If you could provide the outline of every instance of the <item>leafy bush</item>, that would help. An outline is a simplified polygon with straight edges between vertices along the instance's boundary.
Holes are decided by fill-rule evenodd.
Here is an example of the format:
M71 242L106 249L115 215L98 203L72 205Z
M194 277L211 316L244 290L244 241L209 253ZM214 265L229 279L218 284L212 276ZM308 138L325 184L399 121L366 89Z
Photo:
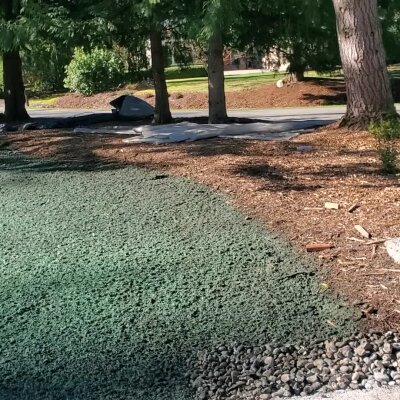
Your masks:
M382 172L386 174L396 174L398 171L398 152L394 147L386 145L379 148L378 151L382 166L381 167Z
M373 123L370 127L370 131L380 140L389 140L400 139L400 122L397 118L393 117L385 118L377 122Z
M389 118L383 119L370 125L370 130L377 139L378 145L378 152L381 163L382 172L389 174L394 174L399 171L398 158L399 154L396 145L396 140L400 138L400 121L396 118Z
M66 68L66 77L64 81L65 87L73 91L86 95L91 95L99 92L116 89L117 87L126 82L127 76L127 67L126 62L122 56L117 52L111 50L101 49L94 49L89 54L80 49L75 49L73 57L70 63Z

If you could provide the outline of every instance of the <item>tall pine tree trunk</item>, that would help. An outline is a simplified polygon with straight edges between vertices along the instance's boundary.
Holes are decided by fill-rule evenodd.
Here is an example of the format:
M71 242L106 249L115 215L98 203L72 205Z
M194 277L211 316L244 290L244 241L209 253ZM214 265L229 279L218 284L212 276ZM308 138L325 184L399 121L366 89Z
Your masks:
M378 17L377 0L333 0L336 14L339 43L343 69L347 91L347 112L341 122L342 126L358 128L366 128L370 122L386 116L391 116L396 114L387 70L380 23Z
M22 62L18 49L14 49L3 53L3 74L5 109L5 119L8 121L17 121L29 119L29 116L25 108L25 91L22 72ZM16 19L14 7L15 3L11 0L5 0L3 3L4 18L8 23Z
M169 104L169 99L165 75L165 67L161 31L157 30L153 30L150 34L152 67L155 89L155 111L154 122L158 124L164 124L172 122L172 117Z
M5 117L6 121L20 121L30 119L25 107L25 92L22 75L22 64L19 52L17 51L12 51L3 53L3 79L4 83Z
M209 123L224 123L228 120L226 104L224 81L224 74L223 51L224 49L222 37L221 33L216 33L209 38L208 59L208 84L209 106Z

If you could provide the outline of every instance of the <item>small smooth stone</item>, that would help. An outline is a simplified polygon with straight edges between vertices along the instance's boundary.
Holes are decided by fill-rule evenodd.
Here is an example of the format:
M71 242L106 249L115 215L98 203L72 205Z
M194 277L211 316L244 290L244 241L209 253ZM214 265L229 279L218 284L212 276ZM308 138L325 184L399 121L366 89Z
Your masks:
M386 382L390 381L390 379L388 375L384 373L377 371L375 371L374 374L374 379L378 382Z
M359 388L359 384L353 382L348 386L353 390L358 390Z
M333 354L337 352L337 348L335 344L336 343L330 342L329 342L325 344L325 349L327 354Z
M303 359L299 359L297 362L297 368L299 368L299 369L304 367L307 363L308 365L308 360Z
M233 383L236 383L238 379L239 374L238 371L232 371L231 374L231 379Z
M306 379L308 383L309 382L311 384L313 384L319 381L319 379L317 375L310 375L312 376L308 376Z
M263 361L266 366L272 366L274 363L274 358L270 356L266 357L264 357Z
M288 374L283 374L281 377L281 381L285 384L289 382L290 380L290 375Z
M364 387L365 387L366 390L372 390L373 388L372 384L368 382L369 383L366 383Z
M317 392L322 386L323 385L319 382L317 382L313 383L310 387L311 394L312 393Z
M355 349L355 352L358 356L363 357L368 354L369 354L369 352L373 350L373 346L369 343L363 343Z
M360 372L357 372L353 373L352 377L352 381L354 382L358 382L364 378L366 376L362 373Z
M352 358L354 353L353 354L353 349L349 346L344 346L340 351L344 358Z
M338 385L339 388L344 390L344 389L348 388L349 384L348 386L348 383L344 382L339 382Z

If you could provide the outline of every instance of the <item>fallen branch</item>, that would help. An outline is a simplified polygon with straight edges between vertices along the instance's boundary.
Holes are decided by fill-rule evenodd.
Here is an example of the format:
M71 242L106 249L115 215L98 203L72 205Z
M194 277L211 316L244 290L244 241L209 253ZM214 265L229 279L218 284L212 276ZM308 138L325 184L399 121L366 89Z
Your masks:
M366 242L364 240L352 237L346 239L352 241L353 241L361 243L366 244Z
M306 245L306 250L309 252L318 252L331 249L335 247L334 246L333 244L325 243L311 243Z
M372 250L371 259L374 259L375 258L378 246L377 244L374 244Z
M354 211L360 207L357 203L356 203L352 205L348 210L349 213L353 213Z
M374 240L369 242L365 242L365 245L376 245L385 243L385 242L390 239L381 239L377 240Z

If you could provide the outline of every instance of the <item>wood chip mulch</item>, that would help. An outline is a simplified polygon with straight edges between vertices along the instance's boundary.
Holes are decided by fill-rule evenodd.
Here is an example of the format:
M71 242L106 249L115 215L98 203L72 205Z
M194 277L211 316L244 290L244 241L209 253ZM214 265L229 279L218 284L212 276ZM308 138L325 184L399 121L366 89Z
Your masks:
M273 84L266 84L239 90L227 90L226 95L228 109L255 108L288 107L320 105L346 104L346 94L344 82L340 80L330 79L326 79L308 78L306 81L287 85L282 88L278 88ZM85 109L87 108L110 109L109 103L117 97L127 94L132 94L143 99L154 106L155 101L154 94L141 92L128 88L115 91L96 94L92 96L85 96L77 94L66 94L57 99L51 106L58 108L72 108ZM171 108L176 110L181 109L207 109L208 105L208 96L207 92L172 92L169 99Z
M106 159L123 163L162 170L175 175L191 178L226 194L232 203L240 208L248 215L262 222L267 227L281 233L301 251L306 253L306 245L328 245L326 250L312 253L326 270L324 287L344 297L359 309L365 329L400 330L400 266L390 259L382 243L383 239L400 237L400 178L380 175L375 140L366 132L350 132L333 128L302 135L289 142L278 143L240 140L209 140L187 144L161 145L127 145L122 143L122 138L113 136L77 135L70 132L28 132L4 136L0 141L0 146L8 146L37 156L54 157L72 162L93 162ZM371 238L363 237L356 225L362 227Z

